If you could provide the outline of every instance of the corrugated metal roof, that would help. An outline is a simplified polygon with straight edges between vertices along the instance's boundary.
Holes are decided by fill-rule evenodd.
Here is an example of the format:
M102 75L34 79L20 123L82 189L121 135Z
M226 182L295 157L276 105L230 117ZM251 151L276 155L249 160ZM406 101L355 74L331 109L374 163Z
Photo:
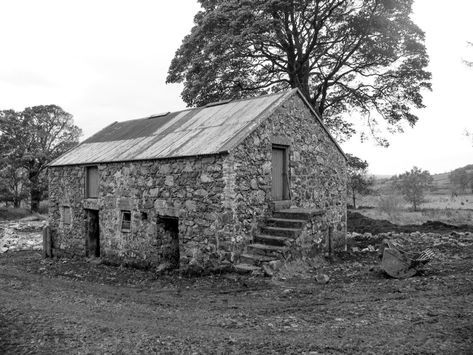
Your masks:
M55 166L112 162L169 158L216 154L230 151L252 132L279 104L297 92L311 110L324 129L328 132L321 122L319 118L298 89L294 89L290 91L244 100L225 102L221 104L186 110L153 117L113 123L52 162L48 166ZM329 134L339 150L343 152L336 142Z
M243 100L229 102L214 106L203 107L171 113L158 117L152 117L115 123L108 126L79 145L52 162L49 166L55 166L108 162L155 159L214 154L225 152L231 149L236 142L235 137L248 135L252 130L261 114L286 95L291 95L292 91Z

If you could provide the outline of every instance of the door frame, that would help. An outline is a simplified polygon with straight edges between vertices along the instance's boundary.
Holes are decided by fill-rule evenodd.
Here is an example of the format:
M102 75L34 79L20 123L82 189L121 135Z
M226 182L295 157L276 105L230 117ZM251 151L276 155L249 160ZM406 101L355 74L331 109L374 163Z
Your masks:
M290 188L289 181L290 183L289 168L289 155L290 145L276 144L273 143L271 148L271 154L273 154L273 149L283 150L283 196L281 201L286 201L291 200Z

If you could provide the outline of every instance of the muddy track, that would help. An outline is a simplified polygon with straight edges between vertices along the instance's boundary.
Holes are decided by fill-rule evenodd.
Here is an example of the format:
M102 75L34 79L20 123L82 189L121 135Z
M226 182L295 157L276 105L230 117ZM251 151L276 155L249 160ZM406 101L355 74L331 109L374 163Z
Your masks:
M436 240L422 239L425 244L434 248L440 257L429 265L423 275L404 280L387 279L376 267L377 253L344 253L331 264L322 264L318 271L330 275L330 282L324 285L316 283L313 278L270 281L264 278L232 275L186 278L170 275L157 278L150 272L88 263L81 259L42 260L38 252L14 252L0 255L0 353L12 354L25 353L43 354L140 353L253 353L257 354L276 353L372 354L387 353L466 353L473 352L473 272L473 234L462 238L463 249L444 238Z

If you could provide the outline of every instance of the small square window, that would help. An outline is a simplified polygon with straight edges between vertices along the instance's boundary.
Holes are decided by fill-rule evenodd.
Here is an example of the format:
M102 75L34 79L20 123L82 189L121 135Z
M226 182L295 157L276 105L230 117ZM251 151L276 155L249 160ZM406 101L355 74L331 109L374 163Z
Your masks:
M124 232L130 232L131 228L131 212L129 211L122 211L121 214L121 231Z
M71 208L68 206L63 206L62 217L62 221L64 225L70 225L71 223Z

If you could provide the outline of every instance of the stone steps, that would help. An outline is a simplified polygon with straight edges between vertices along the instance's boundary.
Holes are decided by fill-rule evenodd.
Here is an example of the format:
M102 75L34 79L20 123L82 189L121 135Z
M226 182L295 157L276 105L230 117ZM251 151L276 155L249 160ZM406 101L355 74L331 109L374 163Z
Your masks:
M237 271L243 273L261 272L271 265L271 263L277 260L284 260L287 256L289 249L288 245L299 236L306 223L311 217L324 214L323 210L315 209L293 208L289 209L284 209L274 212L272 217L267 218L259 229L259 233L254 235L252 244L247 245L245 253L240 256L240 263L234 266Z
M251 265L260 266L264 263L271 262L269 261L277 260L277 257L273 256L266 256L255 254L249 254L245 253L240 256L240 263L245 264Z
M261 268L258 266L256 266L244 263L240 263L235 265L234 266L236 272L242 274L248 274L261 271Z
M288 251L288 247L270 245L268 244L254 243L247 246L247 253L249 254L251 253L259 255L268 256L272 256L281 257Z
M293 228L303 228L305 222L304 220L296 219L275 218L267 218L265 222L266 226L271 227Z
M296 238L299 234L301 230L301 228L294 228L274 227L270 227L266 226L261 228L261 232L266 235L277 236L289 238Z
M306 221L312 216L318 215L322 215L324 213L323 210L316 209L312 209L294 208L295 209L290 209L280 210L276 212L274 212L273 216L274 218L285 219L301 220Z
M260 226L260 232L255 235L252 244L247 245L246 252L240 256L240 263L234 266L237 271L243 273L261 272L264 266L276 260L283 260L286 256L289 249L287 245L299 236L307 221L313 216L323 214L323 211L316 209L307 209L297 208L295 209L283 209L273 213L272 217L266 219L263 226Z
M289 238L281 236L269 235L263 234L259 234L255 236L254 235L254 240L256 243L269 245L278 246L283 246L287 245L290 240L293 238Z

